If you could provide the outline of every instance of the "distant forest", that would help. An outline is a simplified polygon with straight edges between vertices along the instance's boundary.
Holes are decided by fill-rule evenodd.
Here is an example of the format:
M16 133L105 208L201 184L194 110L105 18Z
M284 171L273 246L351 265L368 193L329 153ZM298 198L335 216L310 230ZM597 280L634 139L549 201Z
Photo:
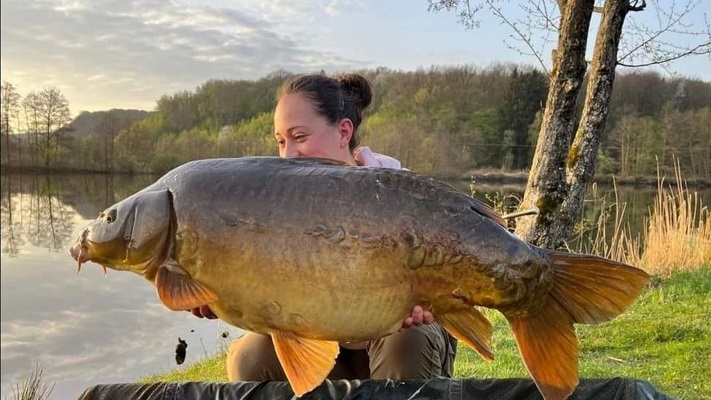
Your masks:
M233 157L277 154L273 133L273 113L276 89L291 73L278 70L259 80L210 80L193 90L165 95L158 100L155 111L117 110L81 114L73 121L55 126L42 123L41 112L25 99L18 99L15 113L5 111L5 81L3 85L3 166L117 173L162 173L189 160L216 157ZM374 86L374 101L361 128L362 143L377 151L399 158L407 168L421 172L444 175L463 174L475 170L519 171L528 169L532 159L548 88L548 77L543 73L531 67L500 65L483 69L470 66L435 67L413 71L402 71L383 68L355 71L367 77ZM603 142L597 160L596 173L623 176L655 175L658 167L671 171L676 157L686 178L711 179L711 83L685 78L668 78L651 71L637 71L617 74Z

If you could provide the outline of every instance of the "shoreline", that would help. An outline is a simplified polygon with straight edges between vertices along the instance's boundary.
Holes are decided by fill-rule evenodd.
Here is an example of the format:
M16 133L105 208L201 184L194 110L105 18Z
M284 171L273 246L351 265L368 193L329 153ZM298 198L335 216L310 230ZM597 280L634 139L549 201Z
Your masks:
M505 172L493 170L470 170L459 173L422 173L446 181L455 181L459 183L468 183L503 186L520 186L523 190L528 180L528 171L519 171ZM154 175L158 177L164 174L157 173L133 171L116 171L88 170L72 168L47 168L40 166L15 166L1 165L0 174L51 175L55 174L137 176ZM637 187L657 187L659 183L659 177L655 175L638 175L628 176L609 174L596 174L591 182L604 185L617 185ZM693 177L683 179L687 188L702 189L711 188L711 178L697 178ZM664 180L665 184L676 186L676 177L671 174L666 176Z
M470 182L473 180L474 184L505 186L520 186L523 190L528 180L528 171L512 172L507 172L480 170L473 170L466 172L466 176L454 174L433 174L434 177L445 180L461 182ZM626 176L619 176L612 174L596 174L593 178L591 183L609 186L615 185L635 187L651 187L656 188L659 184L659 177L656 175L640 176L642 175ZM685 178L684 182L687 188L702 189L706 189L711 188L711 178ZM676 177L673 175L667 175L664 180L664 184L676 186Z

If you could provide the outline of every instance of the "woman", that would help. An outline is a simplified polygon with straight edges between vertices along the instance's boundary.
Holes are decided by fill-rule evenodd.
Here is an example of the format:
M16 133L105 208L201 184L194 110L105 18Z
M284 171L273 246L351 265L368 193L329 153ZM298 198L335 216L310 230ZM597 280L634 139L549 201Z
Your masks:
M355 73L336 78L320 75L306 75L294 77L283 84L278 93L274 119L276 139L281 157L316 157L339 161L346 164L401 169L399 160L372 152L368 147L359 147L358 129L364 111L372 100L371 87L365 78ZM415 306L411 314L403 322L403 328L399 332L381 339L358 343L341 343L341 350L328 379L426 379L440 376L451 377L457 342L435 321L431 313L425 311L419 306ZM248 333L232 343L228 351L227 364L229 380L236 381L287 380L278 360L270 336ZM198 316L211 316L208 308L204 307L193 311Z

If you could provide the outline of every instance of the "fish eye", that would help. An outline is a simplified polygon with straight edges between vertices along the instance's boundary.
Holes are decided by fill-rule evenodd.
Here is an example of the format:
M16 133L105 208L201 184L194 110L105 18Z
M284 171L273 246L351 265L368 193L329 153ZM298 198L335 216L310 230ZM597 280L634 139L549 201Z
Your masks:
M107 223L111 223L115 221L116 219L116 209L111 209L113 210L110 210L106 213L101 213L105 215L105 219Z

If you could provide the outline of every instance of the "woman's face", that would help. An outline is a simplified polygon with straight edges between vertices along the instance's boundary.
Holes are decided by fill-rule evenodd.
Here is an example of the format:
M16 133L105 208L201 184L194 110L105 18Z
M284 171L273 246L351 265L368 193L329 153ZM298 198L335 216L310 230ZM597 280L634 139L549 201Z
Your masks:
M335 124L329 124L325 118L317 113L312 101L303 95L297 93L282 96L276 106L274 119L275 135L281 157L314 157L325 158L350 163L354 163L352 155L348 146L352 133L352 123L349 119L345 118Z

